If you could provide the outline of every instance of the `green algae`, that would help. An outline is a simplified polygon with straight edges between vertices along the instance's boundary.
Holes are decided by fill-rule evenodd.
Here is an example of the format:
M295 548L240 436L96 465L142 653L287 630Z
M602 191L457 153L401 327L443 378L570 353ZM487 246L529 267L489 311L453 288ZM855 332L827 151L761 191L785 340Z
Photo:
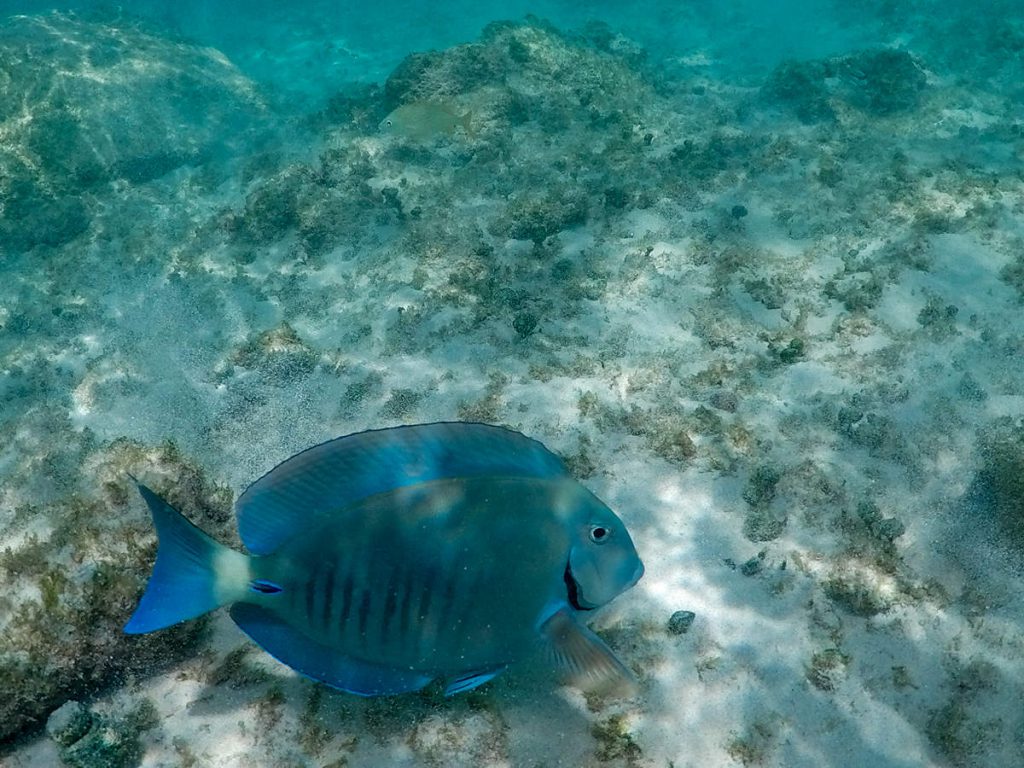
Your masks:
M137 25L110 24L61 12L37 16L13 16L6 20L0 37L0 69L4 74L0 106L0 131L5 136L0 152L0 197L4 202L0 225L4 245L16 251L61 246L88 232L112 182L146 183L188 163L198 164L223 151L240 133L261 123L265 115L251 84L220 55L207 48L157 36ZM162 99L158 95L178 91L185 83L192 88L189 99ZM33 55L43 49L46 56Z
M999 526L1008 545L1020 552L1024 552L1024 421L1005 418L994 422L979 432L978 451L981 465L976 473L968 496L976 506L993 517Z
M157 726L157 713L153 704L146 698L129 711L118 714L97 714L89 711L79 703L69 701L52 715L47 724L48 733L59 744L59 753L62 763L70 768L132 768L140 763L143 752L141 741L142 733Z
M905 525L896 517L885 517L876 503L870 500L860 500L852 514L844 509L839 520L839 528L844 537L844 552L851 556L869 561L884 573L896 574L899 568L900 560L896 540L905 533Z
M333 736L322 715L322 709L325 690L322 685L312 685L299 719L298 743L305 753L313 757L319 757L327 744Z
M773 715L755 719L741 734L734 735L725 745L725 750L730 757L747 768L765 764L771 755L778 737L777 717Z
M1015 257L1001 269L999 275L1001 279L1017 291L1020 295L1021 300L1024 301L1024 242L1017 245L1017 253Z
M37 510L35 514L54 523L46 538L28 538L21 546L8 548L0 559L0 574L27 586L0 632L0 689L12 693L0 699L0 739L9 739L42 725L47 714L68 699L87 696L126 674L143 674L190 654L204 634L206 620L179 625L159 634L135 637L121 631L143 588L155 550L155 536L142 505L127 502L133 495L124 492L130 473L147 479L176 503L200 512L212 530L224 530L231 498L214 485L169 442L154 448L124 440L115 440L86 459L96 474L95 495L72 494ZM96 749L102 751L106 736L97 735Z
M605 720L594 724L591 728L591 734L597 743L595 755L599 762L616 762L620 761L629 766L639 765L643 755L642 751L629 729L626 716L621 714L615 714Z
M233 688L241 688L264 684L271 679L270 674L263 668L252 663L250 657L255 646L247 642L231 651L216 665L205 672L204 678L206 683L211 686L228 685Z
M568 228L585 224L588 213L587 197L581 189L563 188L548 191L541 196L524 195L510 202L503 216L493 222L490 230L492 234L518 239L530 240L537 244L541 244L548 238Z
M875 583L858 574L838 572L824 582L823 588L827 597L850 614L862 617L871 617L889 610L893 603L892 599L881 591Z
M914 110L920 105L927 83L925 74L917 59L906 50L884 49L862 51L842 58L839 62L838 69L845 85L844 95L853 106L879 116L889 116Z
M816 688L825 692L833 692L836 688L845 678L851 657L837 648L828 648L814 653L805 668L805 675L808 681Z
M380 415L386 419L398 421L408 421L424 397L424 393L407 388L396 388L390 392L380 411Z
M258 734L270 734L281 721L284 715L284 708L287 702L287 697L279 684L272 684L265 693L253 702L250 707L254 710L255 722Z
M919 61L906 50L881 49L859 51L848 55L814 61L785 61L775 68L762 87L762 100L770 105L779 105L792 112L803 122L809 124L834 122L839 119L843 107L852 107L864 113L880 117L888 117L913 111L919 107L926 91L927 80Z
M746 538L754 542L770 541L779 537L785 529L788 519L788 515L785 509L773 503L776 497L777 488L784 475L780 468L771 464L763 464L756 466L749 476L741 495L748 505L744 520L743 531Z
M996 669L989 661L975 659L966 663L954 662L946 687L951 691L946 703L931 710L924 731L934 748L955 767L978 765L993 735L999 730L1001 723L997 720L987 721L981 718L977 711L977 705L996 688L1000 677Z
M496 423L500 422L499 414L504 401L504 392L509 382L509 378L505 374L498 372L492 372L489 376L483 392L477 399L460 403L458 407L458 415L461 420L488 423Z
M830 102L830 95L825 85L825 78L831 74L832 68L827 62L805 61L786 61L776 66L762 88L762 96L769 104L780 104L793 111L800 121L808 124L834 120L835 112Z
M262 382L281 387L292 385L311 374L320 360L320 354L305 343L291 325L284 323L276 327L256 334L236 349L228 359L229 363L258 373ZM230 368L220 372L225 377L231 373Z
M918 313L917 320L930 338L936 341L946 341L957 333L956 320L959 309L953 304L947 303L938 296L930 295L927 299L925 305Z

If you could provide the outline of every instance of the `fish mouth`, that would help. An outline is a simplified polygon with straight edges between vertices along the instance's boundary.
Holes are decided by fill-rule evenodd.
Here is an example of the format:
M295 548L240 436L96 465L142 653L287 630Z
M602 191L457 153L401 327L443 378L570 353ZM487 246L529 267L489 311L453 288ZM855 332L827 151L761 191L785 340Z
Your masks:
M590 606L580 602L580 592L578 584L573 576L571 569L571 562L567 560L563 576L567 589L567 598L571 607L578 611L587 611L592 610L597 606Z

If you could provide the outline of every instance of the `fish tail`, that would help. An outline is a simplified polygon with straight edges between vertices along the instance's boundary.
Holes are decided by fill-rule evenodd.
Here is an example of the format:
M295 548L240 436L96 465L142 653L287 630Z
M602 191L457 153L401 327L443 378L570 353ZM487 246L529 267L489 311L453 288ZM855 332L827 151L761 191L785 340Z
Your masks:
M152 514L158 537L157 559L145 591L135 611L123 629L128 634L148 633L199 616L227 603L234 602L244 596L249 579L250 558L219 543L193 524L145 485L135 481Z
M460 119L461 124L468 137L471 139L476 139L476 134L473 128L471 120L471 112L467 111Z

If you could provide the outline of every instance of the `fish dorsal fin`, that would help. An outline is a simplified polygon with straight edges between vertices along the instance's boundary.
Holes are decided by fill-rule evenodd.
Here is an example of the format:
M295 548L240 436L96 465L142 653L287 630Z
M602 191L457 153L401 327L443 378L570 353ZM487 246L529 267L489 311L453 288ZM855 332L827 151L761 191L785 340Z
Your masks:
M477 423L441 422L368 431L338 438L313 447L291 457L251 484L236 502L240 538L251 552L258 555L269 554L297 532L329 518L332 514L366 497L399 488L441 479L481 476L550 478L567 475L563 462L538 442L510 429Z
M564 683L588 692L627 697L636 695L638 687L634 676L599 637L575 618L567 607L557 611L541 625L540 629L549 659L558 671Z

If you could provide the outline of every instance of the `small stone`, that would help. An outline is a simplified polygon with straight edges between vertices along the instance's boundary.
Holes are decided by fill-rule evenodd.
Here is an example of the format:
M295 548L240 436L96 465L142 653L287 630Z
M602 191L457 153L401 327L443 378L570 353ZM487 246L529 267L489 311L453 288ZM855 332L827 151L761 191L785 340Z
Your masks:
M80 740L89 730L93 721L92 715L82 704L76 701L67 701L52 713L49 717L46 724L46 732L57 743L65 747L69 746Z
M767 507L774 498L776 493L776 487L782 477L782 473L777 467L767 464L757 466L749 477L742 493L744 500L753 507Z
M800 360L805 354L805 350L806 346L804 340L797 338L793 338L786 347L778 351L778 359L785 364L791 364Z
M758 574L763 569L766 557L766 550L761 550L756 556L751 558L740 566L740 572L745 576L752 576Z
M820 690L827 692L834 692L846 678L847 668L851 658L834 647L813 654L811 661L806 670L806 675L809 682Z
M138 732L125 727L126 723L98 721L87 734L70 746L61 751L61 760L71 768L133 768L139 764L142 753Z
M695 613L691 611L679 610L672 614L668 622L667 628L670 633L676 635L685 635L695 620Z
M740 219L748 215L748 210L744 205L737 204L732 207L731 211L731 215L736 219Z
M670 431L657 437L653 446L655 453L669 461L682 462L692 459L697 455L697 448L689 434L683 429Z

